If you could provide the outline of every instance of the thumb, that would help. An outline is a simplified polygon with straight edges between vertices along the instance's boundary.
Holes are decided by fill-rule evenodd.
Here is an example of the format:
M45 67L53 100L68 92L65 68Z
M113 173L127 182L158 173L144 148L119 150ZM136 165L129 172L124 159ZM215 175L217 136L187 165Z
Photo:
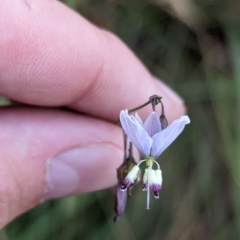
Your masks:
M0 110L0 144L1 148L0 155L0 224L1 228L18 215L33 207L43 200L105 188L116 184L116 169L121 163L123 154L122 149L122 132L120 128L114 124L73 113L47 109L15 108L4 108Z

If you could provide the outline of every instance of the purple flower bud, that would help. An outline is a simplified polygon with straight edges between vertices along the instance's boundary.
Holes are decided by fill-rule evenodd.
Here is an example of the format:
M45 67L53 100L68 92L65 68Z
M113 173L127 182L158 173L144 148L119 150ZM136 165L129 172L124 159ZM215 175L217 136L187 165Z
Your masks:
M160 119L162 129L164 129L168 127L168 122L165 116L163 103L161 101L161 110L162 108L161 114L159 119Z
M114 209L115 213L114 220L115 223L118 219L123 213L124 212L127 201L127 193L128 195L127 191L123 191L121 190L121 186L119 183L116 187L115 194L115 200Z
M162 130L168 127L168 122L165 116L166 115L161 115L159 119L160 119Z

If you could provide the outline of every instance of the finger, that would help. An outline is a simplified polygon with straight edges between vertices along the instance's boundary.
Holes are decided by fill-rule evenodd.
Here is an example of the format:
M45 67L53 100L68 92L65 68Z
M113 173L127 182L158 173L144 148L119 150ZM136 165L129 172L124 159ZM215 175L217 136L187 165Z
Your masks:
M109 187L117 183L116 174L116 169L121 163L123 157L122 144L122 132L120 128L113 124L92 118L68 112L56 110L16 108L5 108L0 110L0 143L1 147L0 156L0 227L2 227L13 218L37 204L44 199L60 197Z
M29 5L23 0L3 1L0 11L0 32L5 33L0 35L0 94L17 101L42 106L59 106L66 105L87 114L115 121L118 117L119 111L123 109L135 107L148 100L149 96L156 94L162 96L166 110L166 114L170 122L184 113L184 105L182 100L164 84L156 81L142 64L126 46L115 36L98 28L73 11L68 8L58 1L40 0L29 1ZM148 111L144 110L145 117Z

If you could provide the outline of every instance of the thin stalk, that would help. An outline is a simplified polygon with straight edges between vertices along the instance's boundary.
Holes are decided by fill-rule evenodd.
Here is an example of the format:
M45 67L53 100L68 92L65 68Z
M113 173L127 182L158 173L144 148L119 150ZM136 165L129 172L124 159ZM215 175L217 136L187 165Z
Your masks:
M151 103L151 100L148 100L147 102L135 108L128 110L129 114L130 113L134 112L146 106Z
M155 111L155 106L159 103L161 103L161 98L163 98L156 95L152 95L154 96L151 96L147 102L135 108L128 110L129 113L131 113L140 109L146 106L151 103L152 105L153 111Z

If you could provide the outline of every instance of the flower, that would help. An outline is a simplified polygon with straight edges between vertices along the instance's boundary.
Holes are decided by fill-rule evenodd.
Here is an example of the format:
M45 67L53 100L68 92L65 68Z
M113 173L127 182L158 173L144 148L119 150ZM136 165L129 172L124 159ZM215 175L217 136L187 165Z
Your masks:
M186 124L190 124L190 120L188 116L183 116L171 123L170 125L166 126L167 124L163 126L156 112L154 111L150 114L144 123L142 121L136 112L135 116L128 114L128 110L122 110L120 113L120 120L122 127L129 139L135 146L139 151L141 155L144 159L138 163L138 165L134 166L123 181L122 184L121 190L125 190L134 182L137 177L139 169L139 165L143 162L146 162L147 167L144 174L143 179L143 190L147 190L147 209L149 209L150 195L150 190L152 190L155 197L159 199L159 192L162 187L162 173L159 165L155 159L159 157L164 150L174 141L183 130ZM152 167L154 163L158 166L157 170L154 170Z
M190 120L188 116L183 116L171 123L169 126L162 130L162 127L158 116L156 112L152 112L148 117L144 123L144 125L142 121L136 112L135 116L128 114L128 110L122 110L120 113L120 119L122 127L127 135L129 139L135 146L139 151L143 157L147 157L151 156L155 158L159 157L162 152L174 141L183 130L186 124L190 123Z
M124 191L132 184L134 183L138 176L139 170L140 170L139 165L135 165L128 174L123 181L122 185L121 190Z
M153 191L155 198L159 198L159 193L157 193L161 190L162 184L162 173L160 169L154 170L150 168L146 168L145 171L143 178L143 185L142 189L143 191L147 190L148 183L150 188Z

